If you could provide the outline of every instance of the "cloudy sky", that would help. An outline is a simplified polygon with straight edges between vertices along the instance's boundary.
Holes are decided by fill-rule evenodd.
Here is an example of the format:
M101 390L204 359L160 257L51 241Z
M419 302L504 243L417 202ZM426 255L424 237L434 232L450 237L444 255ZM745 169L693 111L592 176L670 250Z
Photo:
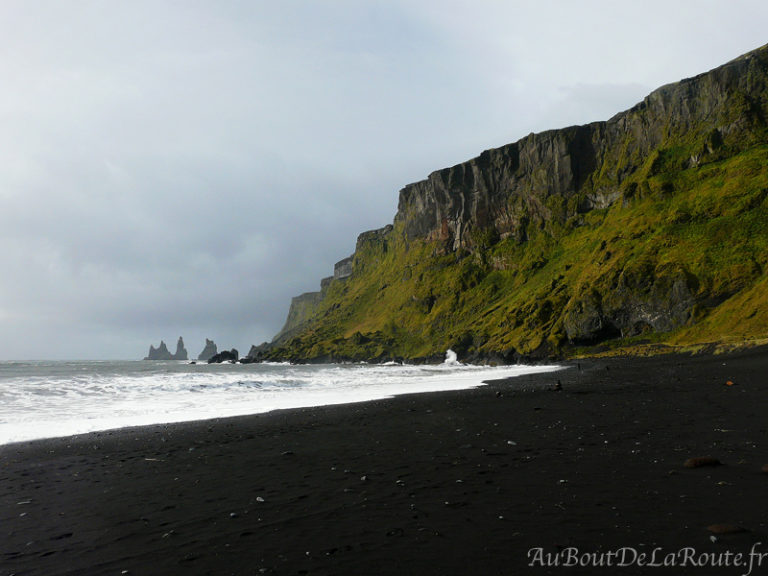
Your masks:
M606 119L636 103L657 86L701 73L767 42L768 3L763 0L563 1L340 0L336 1L2 0L0 12L0 359L140 358L163 338L172 347L180 334L195 357L209 336L222 348L247 348L270 338L283 326L291 296L319 288L320 278L331 274L334 262L352 253L357 233L392 222L400 187L535 131Z

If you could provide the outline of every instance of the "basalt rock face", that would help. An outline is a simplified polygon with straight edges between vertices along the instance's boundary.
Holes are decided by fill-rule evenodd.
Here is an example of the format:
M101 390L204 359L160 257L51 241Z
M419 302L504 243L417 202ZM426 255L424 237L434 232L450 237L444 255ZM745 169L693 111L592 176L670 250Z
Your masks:
M683 136L686 142L701 141L674 168L681 169L712 161L761 140L766 120L766 50L762 49L708 73L657 89L633 108L606 121L530 135L515 143L485 152L473 160L432 173L426 180L406 186L400 193L396 223L401 223L405 236L438 242L446 252L477 246L476 236L490 230L501 238L514 237L523 242L530 227L544 228L554 220L561 222L595 208L607 208L630 192L621 186L631 176L643 168L653 153L675 136ZM649 168L651 172L665 170L663 153L657 155Z
M490 230L501 238L514 237L521 241L526 240L526 228L533 222L540 223L552 218L552 211L547 208L547 199L552 196L568 199L578 191L580 174L594 164L595 151L592 142L593 127L579 127L529 136L517 143L486 152L471 161L433 173L426 180L409 185L401 190L395 224L400 223L407 239L423 239L437 243L441 252L454 252L461 249L474 247L476 234Z
M336 280L343 279L351 276L352 272L353 260L353 255L338 262L334 266L334 272L333 279Z
M727 326L738 326L744 336L766 335L764 306L768 245L768 47L763 47L709 72L659 88L634 107L606 121L532 134L402 188L393 225L359 235L354 255L336 265L334 276L323 280L320 291L294 298L286 325L271 344L258 348L259 359L367 359L434 357L449 347L463 350L466 356L511 359L563 353L571 347L635 338L684 343L728 339L723 318L738 318L744 309L756 311Z

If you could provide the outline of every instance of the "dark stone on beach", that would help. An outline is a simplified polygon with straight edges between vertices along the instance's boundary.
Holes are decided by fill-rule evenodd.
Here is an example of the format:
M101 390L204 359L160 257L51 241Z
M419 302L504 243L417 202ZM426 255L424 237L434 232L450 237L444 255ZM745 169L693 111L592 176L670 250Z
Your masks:
M239 352L234 348L228 351L225 350L215 355L208 360L208 364L214 363L233 362L237 362L239 359Z
M762 472L768 474L768 464L764 464L761 469Z
M713 534L721 535L732 534L747 532L747 530L741 526L730 524L712 524L707 527L707 530Z
M687 468L695 468L706 467L719 466L723 464L717 459L712 457L696 457L694 458L690 458L684 462L683 466Z

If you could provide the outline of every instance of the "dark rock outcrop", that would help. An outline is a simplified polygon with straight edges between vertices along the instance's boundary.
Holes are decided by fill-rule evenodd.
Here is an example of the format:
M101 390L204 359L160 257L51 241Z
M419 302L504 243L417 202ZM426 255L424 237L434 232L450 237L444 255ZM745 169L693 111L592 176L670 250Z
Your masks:
M615 289L602 295L595 290L587 291L575 298L564 316L564 330L569 341L576 344L587 344L614 337L632 337L648 332L666 332L684 324L690 319L696 301L695 294L698 288L697 278L681 267L671 266L659 269L652 266L625 267L611 283Z
M348 277L352 275L352 271L353 255L338 262L334 265L334 272L333 279L338 280L343 279Z
M213 363L217 363L230 362L235 363L239 361L239 354L238 350L234 349L228 351L226 350L220 352L213 356L207 361L209 364Z
M264 342L259 345L252 345L247 355L240 362L244 364L261 362L267 359L267 355L272 346L272 344L268 342Z
M204 349L200 353L197 359L201 361L207 361L218 353L217 347L214 341L206 338L206 343Z

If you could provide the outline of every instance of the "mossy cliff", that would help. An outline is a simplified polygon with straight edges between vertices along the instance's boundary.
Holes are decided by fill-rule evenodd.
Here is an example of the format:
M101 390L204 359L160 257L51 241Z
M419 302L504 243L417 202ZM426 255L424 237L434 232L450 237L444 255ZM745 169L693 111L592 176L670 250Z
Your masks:
M511 361L524 357L562 356L618 347L739 344L768 336L768 45L702 75L657 89L633 108L606 121L530 135L513 144L483 152L478 158L438 172L401 190L394 224L359 236L353 257L340 263L344 273L324 280L321 291L295 299L286 326L272 343L252 348L252 359L350 360L439 358L450 347L464 358Z

